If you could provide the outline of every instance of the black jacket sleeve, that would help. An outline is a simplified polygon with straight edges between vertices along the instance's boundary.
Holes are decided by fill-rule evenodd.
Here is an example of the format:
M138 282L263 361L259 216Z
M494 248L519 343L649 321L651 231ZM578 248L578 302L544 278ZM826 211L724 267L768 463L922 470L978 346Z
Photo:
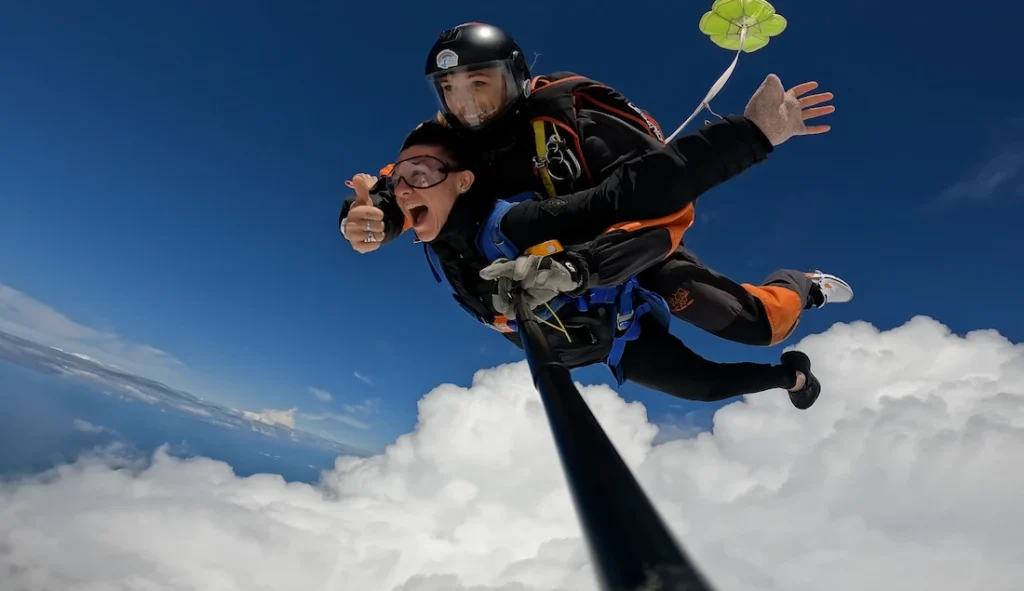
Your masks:
M386 243L398 237L404 231L405 215L397 204L393 195L387 188L386 179L382 177L370 190L370 195L374 205L381 209L384 215L385 232L381 242ZM351 197L343 201L338 220L340 233L341 225L356 198Z
M690 134L681 136L659 149L636 157L622 164L596 187L560 197L520 202L507 212L502 221L501 231L520 250L555 238L565 244L576 244L592 240L612 226L630 221L658 219L677 213L693 203L702 194L766 159L774 148L753 122L741 116L729 116Z
M565 252L552 255L552 259L572 262L582 283L576 292L581 293L590 288L616 286L663 260L671 237L669 228L661 227L650 227L632 231L617 231L603 234L593 241L566 247Z

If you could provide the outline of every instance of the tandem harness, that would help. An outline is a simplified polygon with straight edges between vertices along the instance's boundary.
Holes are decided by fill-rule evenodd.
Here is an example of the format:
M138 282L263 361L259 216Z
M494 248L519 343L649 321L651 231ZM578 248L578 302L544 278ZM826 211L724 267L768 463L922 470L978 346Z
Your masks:
M622 356L627 343L640 337L640 319L644 314L652 313L659 322L667 326L671 318L668 306L662 297L640 286L635 275L621 285L588 289L585 295L575 296L561 294L549 302L550 309L556 311L569 304L584 312L594 305L608 305L614 313L615 323L615 334L606 363L621 387L625 380L621 364ZM477 234L475 245L490 263L501 259L516 259L522 252L501 233L500 222L513 203L534 197L534 193L524 193L505 200L498 200L494 209ZM456 299L468 313L487 326L504 333L517 332L517 323L500 316L493 318L484 317L464 304L456 294ZM436 279L454 293L436 253L424 242L426 255ZM540 320L549 321L552 314L546 309L540 309L534 313Z

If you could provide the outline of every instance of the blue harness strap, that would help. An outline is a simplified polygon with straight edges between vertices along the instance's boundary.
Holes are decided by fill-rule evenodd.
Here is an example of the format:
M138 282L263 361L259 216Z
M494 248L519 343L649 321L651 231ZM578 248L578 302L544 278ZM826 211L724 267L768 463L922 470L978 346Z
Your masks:
M501 221L508 210L513 207L513 202L502 200L498 200L488 218L479 230L475 243L490 263L502 258L513 259L520 255L521 250L512 243L501 231ZM517 195L514 199L521 197Z
M481 227L476 237L475 244L488 262L494 262L500 259L514 259L522 254L522 249L509 240L501 231L501 222L505 214L513 207L515 203L536 197L535 193L527 192L513 196L506 200L498 200L487 219ZM566 304L577 299L572 296L561 294L547 303L551 310L556 311ZM490 325L502 331L517 331L517 326L514 320L505 320L503 324L497 327ZM549 322L552 318L551 312L546 308L535 312L536 317Z
M581 311L587 311L592 305L606 305L611 307L615 317L615 333L606 363L620 386L625 382L621 361L627 343L637 339L641 332L639 319L646 314L652 314L659 323L666 327L670 324L671 314L667 304L662 296L641 287L634 276L622 285L589 289L585 295L575 296L561 294L548 303L552 310L558 310L570 303ZM477 247L490 263L500 259L515 259L522 251L501 232L501 220L514 203L535 197L534 193L523 193L504 200L498 200L494 208L480 229L475 241ZM501 332L515 332L519 329L515 321L494 324L471 309L456 295L434 250L424 243L426 255L436 280L452 292L456 300L469 314L485 324ZM550 320L552 314L545 308L536 312L537 316L546 321Z
M626 379L621 364L622 357L627 343L637 339L641 332L640 317L650 313L663 326L668 327L671 319L670 309L664 299L659 295L640 286L635 275L623 285L615 289L620 289L613 308L616 313L616 335L613 339L611 349L606 362L620 387ZM637 307L633 307L637 301L641 301Z
M424 242L424 252L431 270L437 282L443 284L448 290L453 291L453 289L443 271L442 266L434 250L430 247L428 243Z

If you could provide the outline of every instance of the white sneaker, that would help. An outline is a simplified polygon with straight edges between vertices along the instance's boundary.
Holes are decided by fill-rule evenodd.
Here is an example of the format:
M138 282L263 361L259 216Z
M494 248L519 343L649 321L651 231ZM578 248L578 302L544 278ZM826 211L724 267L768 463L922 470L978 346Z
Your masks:
M824 297L824 301L819 308L830 303L845 303L851 301L854 295L852 288L847 282L834 275L824 273L820 271L811 272L806 274L820 289Z

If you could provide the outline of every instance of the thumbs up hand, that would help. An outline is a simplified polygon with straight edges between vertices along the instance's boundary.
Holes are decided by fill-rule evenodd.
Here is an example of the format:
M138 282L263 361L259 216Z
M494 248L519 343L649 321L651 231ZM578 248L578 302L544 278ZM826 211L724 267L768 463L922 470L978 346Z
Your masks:
M356 197L343 222L342 232L356 251L360 253L370 252L380 247L384 232L384 212L373 204L369 191L377 182L377 177L360 172L344 184L355 191Z

